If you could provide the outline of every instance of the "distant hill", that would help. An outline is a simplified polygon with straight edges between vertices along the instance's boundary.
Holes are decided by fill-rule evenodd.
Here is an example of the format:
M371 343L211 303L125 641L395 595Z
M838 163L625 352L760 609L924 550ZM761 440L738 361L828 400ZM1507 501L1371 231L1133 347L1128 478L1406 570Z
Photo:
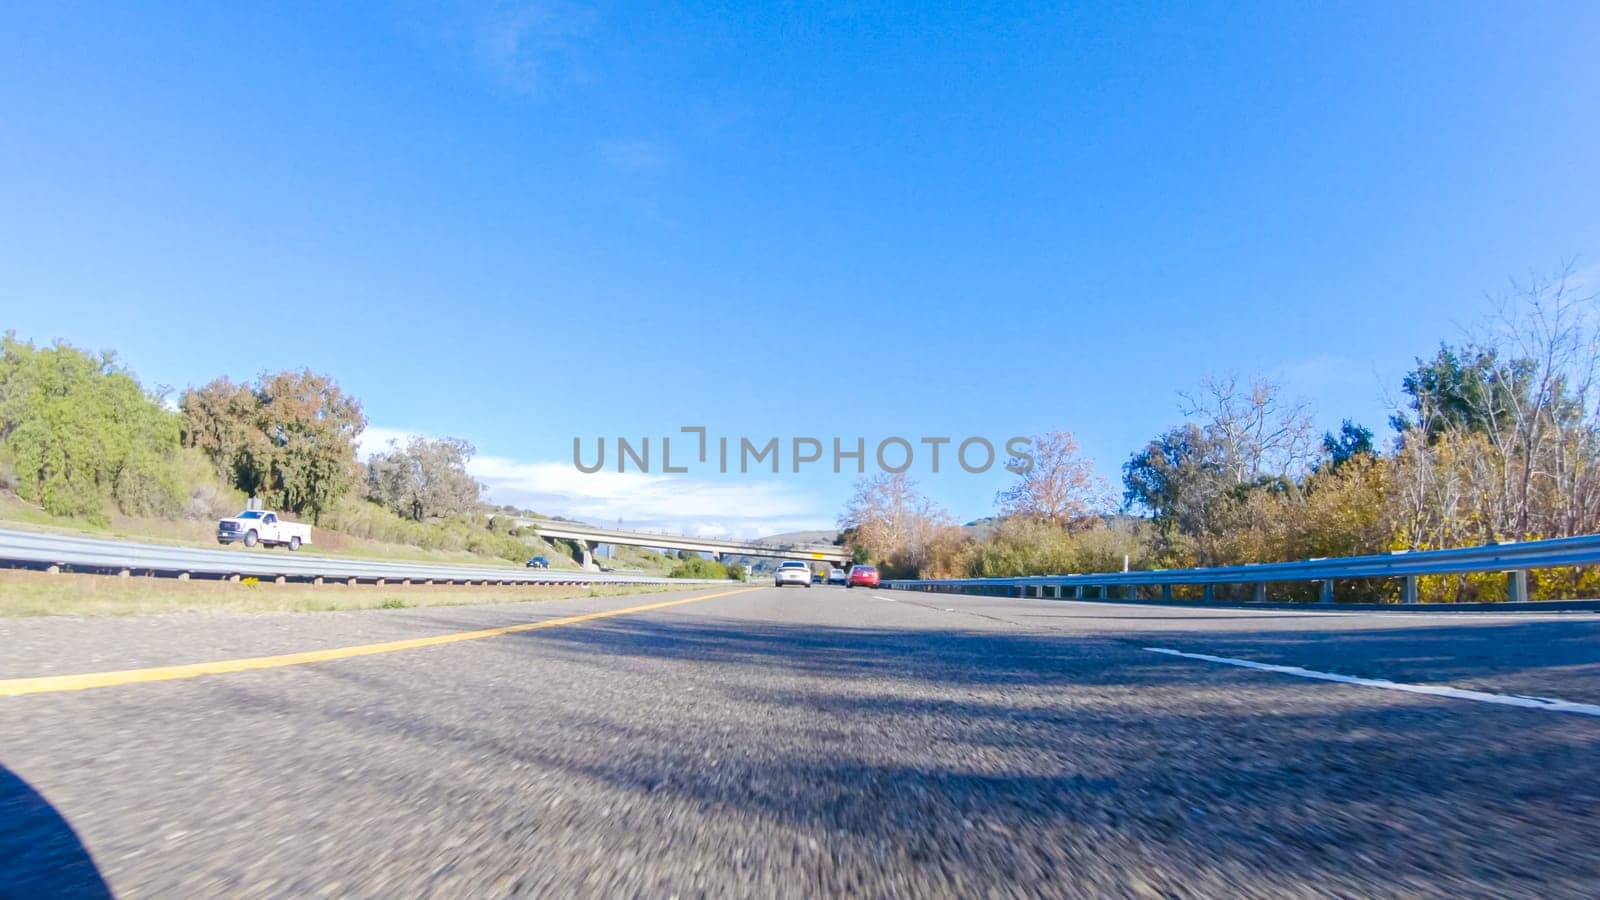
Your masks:
M804 531L785 533L759 538L756 542L772 545L814 544L832 544L839 537L839 532L835 530L818 530L816 531Z
M991 536L997 527L1000 521L999 517L985 517L966 523L962 528L967 537L977 540L984 540Z

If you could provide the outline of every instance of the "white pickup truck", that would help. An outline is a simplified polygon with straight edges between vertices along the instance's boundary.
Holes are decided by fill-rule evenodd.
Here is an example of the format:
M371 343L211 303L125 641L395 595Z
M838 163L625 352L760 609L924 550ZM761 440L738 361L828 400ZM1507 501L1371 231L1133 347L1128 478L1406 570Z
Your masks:
M265 510L246 510L235 516L219 520L217 528L217 542L227 545L241 540L247 547L255 547L258 543L268 546L285 545L292 551L312 542L311 529L309 525L282 520L276 512Z

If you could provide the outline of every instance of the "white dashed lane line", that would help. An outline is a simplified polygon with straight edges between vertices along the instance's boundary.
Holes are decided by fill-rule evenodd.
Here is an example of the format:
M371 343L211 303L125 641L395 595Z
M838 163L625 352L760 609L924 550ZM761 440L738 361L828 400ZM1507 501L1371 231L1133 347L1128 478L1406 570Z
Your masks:
M1297 667L1263 663L1247 660L1191 653L1166 648L1146 647L1147 651L1183 658L1344 684L1517 707L1600 717L1600 705L1587 704L1549 698L1499 694L1468 690L1439 685L1413 684L1335 674Z

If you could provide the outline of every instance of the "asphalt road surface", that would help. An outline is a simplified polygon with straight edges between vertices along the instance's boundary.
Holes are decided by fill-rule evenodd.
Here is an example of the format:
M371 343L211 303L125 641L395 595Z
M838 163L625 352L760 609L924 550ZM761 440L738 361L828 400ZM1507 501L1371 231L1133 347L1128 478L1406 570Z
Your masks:
M1350 614L987 599L856 590L758 588L490 606L296 615L178 615L118 620L0 620L0 896L954 896L1475 896L1594 897L1600 890L1600 645L1600 616ZM1444 696L1254 669L1229 660L1473 693ZM220 661L208 670L154 668ZM96 681L72 676L128 670Z

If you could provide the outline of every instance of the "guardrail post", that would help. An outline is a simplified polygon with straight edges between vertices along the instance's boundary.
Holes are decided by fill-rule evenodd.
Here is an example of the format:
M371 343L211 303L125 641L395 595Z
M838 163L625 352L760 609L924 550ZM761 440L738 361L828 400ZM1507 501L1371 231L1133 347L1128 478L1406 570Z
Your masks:
M1320 602L1326 604L1330 604L1334 603L1334 582L1331 578L1321 580Z
M1263 582L1259 582L1254 585L1253 596L1254 602L1263 603L1267 600L1266 591L1266 584Z
M1132 600L1138 600L1138 586L1131 584L1128 586L1127 599Z
M1079 600L1084 600L1084 589L1082 585L1074 585L1074 599Z
M1213 584L1208 583L1203 586L1203 602L1210 603L1215 601L1215 592Z
M1404 579L1402 598L1403 604L1417 604L1419 595L1417 577L1414 575L1407 575Z
M1524 602L1528 600L1527 570L1514 570L1507 573L1508 602Z
M1172 601L1172 584L1161 584L1161 599L1168 602Z

